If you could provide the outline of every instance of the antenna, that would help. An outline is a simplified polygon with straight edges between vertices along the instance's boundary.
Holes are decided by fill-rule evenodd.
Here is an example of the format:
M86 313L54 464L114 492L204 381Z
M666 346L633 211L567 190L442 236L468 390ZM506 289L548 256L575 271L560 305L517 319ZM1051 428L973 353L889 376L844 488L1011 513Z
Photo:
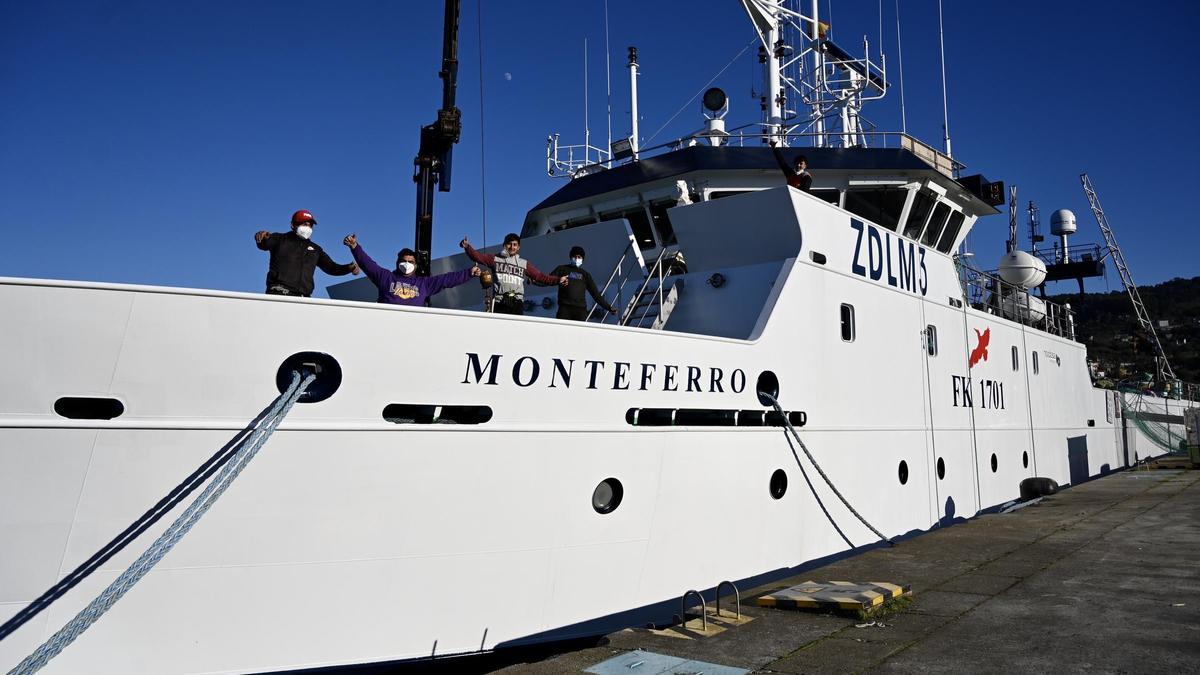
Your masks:
M606 85L607 107L606 113L607 121L607 143L606 148L612 149L612 98L610 54L609 35L608 2L605 0L604 4L605 20L605 53L606 75ZM609 163L610 167L612 158L610 152Z
M902 133L906 133L906 112L904 86L903 65L901 38L900 5L900 0L896 0L896 26L899 73L900 95L900 106L902 122Z
M948 125L948 108L945 69L944 42L943 17L942 8L942 0L938 0L939 22L939 45L941 57L941 69L943 96L943 103L944 121L943 125L944 135L944 151L947 156L952 158L951 143Z
M589 161L590 147L590 131L588 115L588 74L587 51L587 38L585 37L583 41L583 63L584 105L584 141L585 163Z
M1017 187L1014 183L1009 189L1009 238L1006 245L1006 253L1011 253L1018 249L1017 228Z
M637 77L638 73L637 52L637 48L632 46L628 48L628 67L630 71L631 103L631 117L632 123L630 140L632 148L633 156L636 156L639 149L638 130L637 89Z
M1028 204L1029 223L1031 243L1031 252L1036 255L1038 250L1038 244L1044 241L1044 237L1040 232L1040 211L1034 202L1031 199Z

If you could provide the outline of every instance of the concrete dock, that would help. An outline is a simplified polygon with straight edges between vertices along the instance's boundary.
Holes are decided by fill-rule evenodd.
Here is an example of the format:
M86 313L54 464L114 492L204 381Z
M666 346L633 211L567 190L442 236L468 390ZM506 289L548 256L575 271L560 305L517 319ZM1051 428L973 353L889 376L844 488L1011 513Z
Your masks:
M1200 672L1200 471L1142 470L1117 473L1072 488L1011 513L987 515L825 566L767 586L742 590L743 612L754 619L708 637L680 630L671 635L638 629L613 633L595 645L564 652L510 655L467 669L507 673L576 673L636 650L761 673L961 672ZM914 603L873 625L848 617L754 606L756 596L809 580L889 581L912 585ZM696 672L705 669L686 665L668 672ZM723 610L731 607L732 595L723 600Z

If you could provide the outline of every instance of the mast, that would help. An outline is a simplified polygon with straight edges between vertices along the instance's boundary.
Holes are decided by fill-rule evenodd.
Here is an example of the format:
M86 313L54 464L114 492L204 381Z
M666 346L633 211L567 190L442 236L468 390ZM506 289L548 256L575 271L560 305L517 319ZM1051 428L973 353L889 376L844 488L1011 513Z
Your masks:
M639 69L637 59L637 48L632 46L628 48L628 67L630 71L631 113L631 136L630 141L635 158L639 150L638 130L637 87L637 78Z

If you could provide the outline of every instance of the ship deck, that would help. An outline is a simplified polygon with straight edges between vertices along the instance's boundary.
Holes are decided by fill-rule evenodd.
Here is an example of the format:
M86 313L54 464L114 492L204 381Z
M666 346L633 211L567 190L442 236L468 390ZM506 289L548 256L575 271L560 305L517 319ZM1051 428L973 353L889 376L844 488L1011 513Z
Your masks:
M581 672L616 656L639 650L757 672L788 673L915 672L1191 672L1200 657L1200 586L1194 572L1200 556L1200 470L1128 470L1079 485L1010 513L987 515L906 540L893 548L880 548L753 589L742 589L743 613L754 620L707 637L680 638L681 631L626 630L609 635L596 646L557 654L493 655L491 663L477 662L478 670L511 673ZM864 623L853 618L753 606L757 596L808 580L890 581L912 585L914 603L900 613L881 619L883 626L856 627ZM733 597L723 598L722 609L729 610Z

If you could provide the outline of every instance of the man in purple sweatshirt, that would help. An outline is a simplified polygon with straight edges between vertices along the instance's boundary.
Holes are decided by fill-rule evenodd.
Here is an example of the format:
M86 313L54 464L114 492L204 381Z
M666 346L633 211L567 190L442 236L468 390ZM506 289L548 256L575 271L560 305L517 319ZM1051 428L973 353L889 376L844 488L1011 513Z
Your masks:
M353 259L378 289L378 302L414 306L425 306L431 297L442 290L455 287L469 281L472 276L479 276L480 270L476 267L429 277L416 276L416 263L415 252L407 248L401 250L397 258L396 269L392 271L383 269L369 257L365 251L358 243L355 234L349 234L342 242L351 249Z

